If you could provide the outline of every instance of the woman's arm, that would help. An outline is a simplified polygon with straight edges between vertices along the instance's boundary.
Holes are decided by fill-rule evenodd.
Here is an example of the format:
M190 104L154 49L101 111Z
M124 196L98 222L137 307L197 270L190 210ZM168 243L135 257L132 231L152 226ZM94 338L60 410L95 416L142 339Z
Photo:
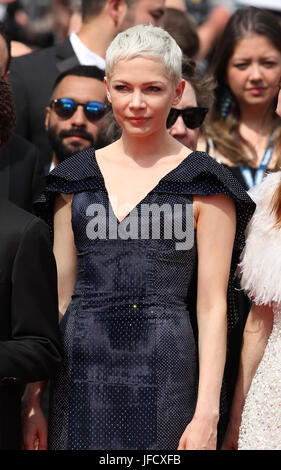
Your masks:
M54 214L54 253L57 267L59 306L59 321L62 318L70 302L74 287L76 277L77 257L71 221L71 215L72 195L58 195L55 203ZM22 399L23 448L29 450L40 450L47 449L47 425L46 420L40 406L40 401L43 394L46 383L45 381L28 384Z
M236 217L235 208L232 200L223 195L213 195L215 196L193 198L197 221L198 274L197 318L198 326L199 374L198 397L194 416L191 422L187 427L180 441L179 450L188 449L216 449L217 425L219 417L220 395L226 356L227 318L226 314L227 306L227 290L234 239L236 227Z
M230 450L237 449L238 443L239 429L241 422L242 413L246 397L250 388L251 383L260 362L263 356L266 345L273 326L273 307L253 304L247 319L244 331L239 370L233 401L229 423L222 448L224 450Z
M71 219L72 195L59 194L55 202L54 221L54 244L53 248L57 266L58 282L58 287L59 309L60 320L66 311L71 299L73 292L76 278L77 260L77 253L74 241Z

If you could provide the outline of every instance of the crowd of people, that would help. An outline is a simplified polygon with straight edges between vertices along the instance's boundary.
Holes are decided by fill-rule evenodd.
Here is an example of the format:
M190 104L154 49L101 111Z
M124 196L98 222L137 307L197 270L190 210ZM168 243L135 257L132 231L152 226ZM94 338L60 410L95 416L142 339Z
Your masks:
M281 22L279 1L151 0L71 0L51 2L57 13L57 32L37 31L20 1L0 1L0 73L0 232L1 244L0 297L2 302L0 351L0 449L55 450L281 450L281 282ZM13 12L13 28L8 20Z

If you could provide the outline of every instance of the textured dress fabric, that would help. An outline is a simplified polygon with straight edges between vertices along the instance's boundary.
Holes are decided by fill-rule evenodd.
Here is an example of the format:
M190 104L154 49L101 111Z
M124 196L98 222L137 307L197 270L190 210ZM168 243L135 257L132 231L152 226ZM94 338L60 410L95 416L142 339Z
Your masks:
M70 450L115 449L177 449L180 437L193 415L197 398L198 366L195 310L197 261L196 234L194 229L192 203L193 195L226 194L234 200L237 213L237 226L228 295L228 322L229 346L241 323L233 281L233 275L244 241L244 231L255 207L248 195L230 174L205 153L193 152L173 170L167 174L120 223L114 215L93 148L68 158L49 175L46 192L38 206L42 216L48 219L51 227L54 197L58 193L73 193L72 208L72 224L78 256L77 278L72 300L61 322L61 329L64 345L64 364L53 385L50 415L49 448ZM226 377L222 393L221 406L223 414L228 407L232 385ZM228 345L228 361L232 366L236 356ZM152 209L147 217L143 216L148 208ZM157 214L159 206L163 211Z
M274 314L273 319L273 328L267 343L264 354L253 379L245 402L239 436L238 449L243 450L281 450L281 276L281 229L275 226L276 221L271 209L272 197L280 182L281 172L276 172L265 177L264 181L249 192L258 207L246 231L247 240L238 269L241 275L241 286L258 305L272 305Z

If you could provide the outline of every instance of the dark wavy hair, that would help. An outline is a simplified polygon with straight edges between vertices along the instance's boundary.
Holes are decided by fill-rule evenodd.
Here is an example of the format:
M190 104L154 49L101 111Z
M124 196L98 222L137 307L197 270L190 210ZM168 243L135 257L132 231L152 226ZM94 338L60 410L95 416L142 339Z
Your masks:
M0 77L0 148L4 145L9 141L12 131L15 126L16 119L15 108L13 98L12 91L10 83L6 81L3 77Z

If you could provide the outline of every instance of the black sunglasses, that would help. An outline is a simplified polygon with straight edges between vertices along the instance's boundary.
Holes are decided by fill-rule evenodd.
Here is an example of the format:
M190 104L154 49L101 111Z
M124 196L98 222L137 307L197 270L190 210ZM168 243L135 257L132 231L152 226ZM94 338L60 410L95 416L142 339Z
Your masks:
M201 126L208 111L208 108L204 107L188 107L181 110L179 109L171 108L167 120L166 125L169 129L176 121L180 115L182 116L184 123L187 128L193 129L197 128Z
M82 106L85 115L87 119L91 122L95 122L102 118L105 114L106 110L105 106L100 102L94 101L90 101L86 103L79 103L72 99L68 98L62 98L58 99L54 99L49 106L53 107L56 113L60 118L65 119L70 119L74 114L79 106Z

